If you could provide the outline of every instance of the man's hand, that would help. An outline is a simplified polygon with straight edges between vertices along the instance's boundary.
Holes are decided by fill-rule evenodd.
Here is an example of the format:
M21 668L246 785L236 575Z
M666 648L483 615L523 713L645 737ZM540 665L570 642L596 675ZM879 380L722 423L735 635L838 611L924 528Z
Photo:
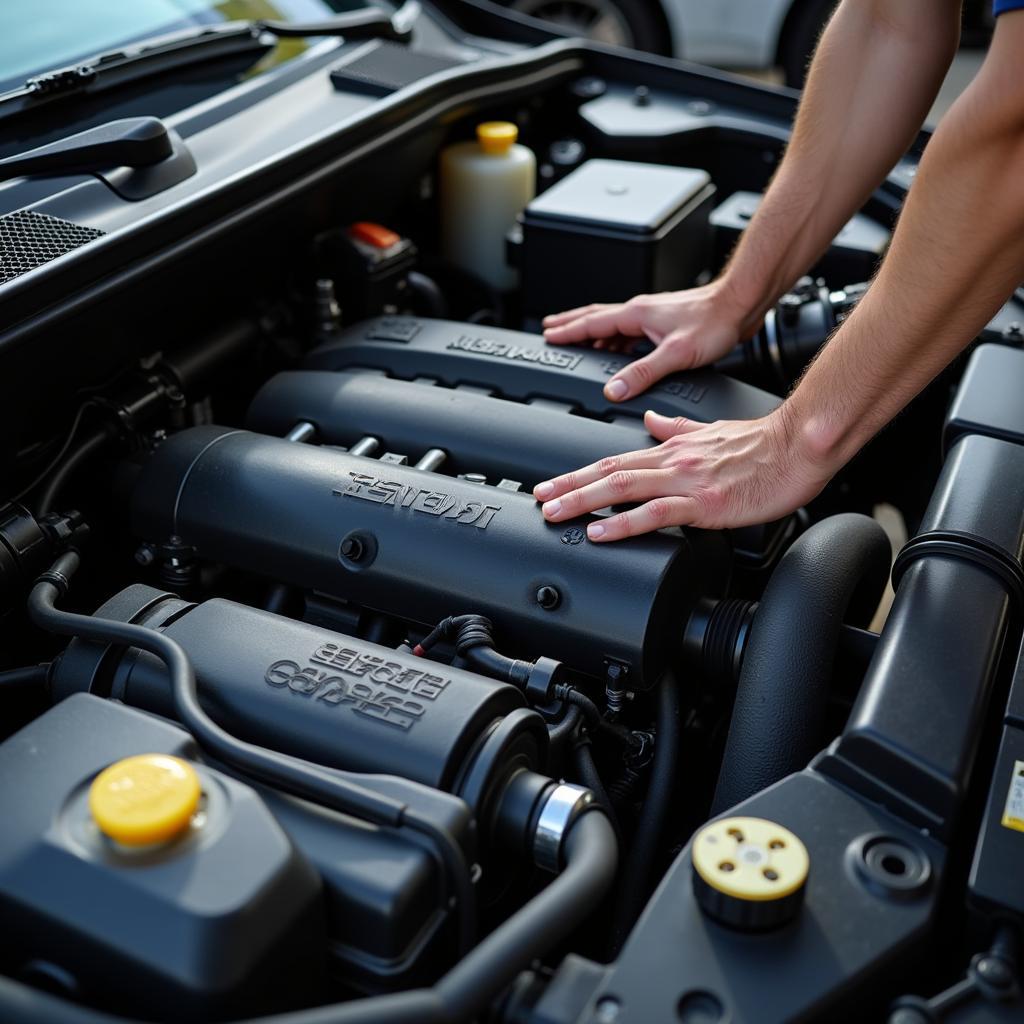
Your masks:
M686 525L718 529L770 522L796 509L818 494L839 464L816 456L789 427L784 407L761 419L703 424L647 412L644 421L650 433L663 443L649 449L618 455L537 485L533 490L548 521L558 522L613 505L642 502L639 506L590 524L587 534L592 541L613 541L666 527Z
M622 351L634 346L637 339L646 338L657 346L652 352L626 366L611 378L603 390L610 401L620 401L636 396L670 373L711 363L725 355L741 340L756 330L757 324L748 325L749 310L735 300L725 283L716 282L709 285L684 291L637 296L624 303L591 305L549 316L543 321L545 339L552 344L578 343L593 340L595 348Z

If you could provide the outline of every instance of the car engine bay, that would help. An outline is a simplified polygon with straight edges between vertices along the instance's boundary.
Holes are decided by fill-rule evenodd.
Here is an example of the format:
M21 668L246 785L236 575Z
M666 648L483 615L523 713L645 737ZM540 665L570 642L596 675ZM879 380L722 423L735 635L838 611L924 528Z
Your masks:
M655 442L642 423L645 409L700 422L761 417L775 408L866 289L894 224L919 146L745 343L715 366L673 375L626 403L608 402L601 386L645 347L546 346L539 318L575 305L700 284L720 270L780 158L792 98L659 59L558 39L461 64L491 26L426 9L417 43L362 41L315 68L319 88L359 113L348 134L317 135L328 119L312 101L283 118L262 78L223 100L245 124L196 108L173 122L201 170L158 196L130 200L101 178L0 215L26 263L3 265L0 385L5 404L0 505L0 1019L83 1022L264 1019L282 1024L490 1020L519 1024L821 1020L1019 1020L1024 889L1024 661L1019 660L1024 579L1024 300L1014 298L984 334L806 507L779 521L727 532L673 528L604 546L587 540L588 518L549 524L531 493L539 481ZM499 287L450 256L440 155L490 122L513 124L536 160L537 195L496 240L514 285ZM67 230L86 232L55 259L32 256L34 234ZM218 132L226 161L246 159L252 170L204 169L204 148ZM295 164L262 164L245 150L273 144ZM130 787L150 788L136 817Z

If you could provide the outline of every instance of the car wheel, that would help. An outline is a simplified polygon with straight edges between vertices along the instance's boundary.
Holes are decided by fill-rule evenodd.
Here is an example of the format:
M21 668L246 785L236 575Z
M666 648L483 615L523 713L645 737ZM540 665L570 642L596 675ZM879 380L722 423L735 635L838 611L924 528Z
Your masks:
M808 65L822 31L837 4L837 0L796 0L783 27L779 48L779 63L784 73L786 84L794 88L802 88L805 82Z
M509 5L512 9L570 30L576 35L608 44L663 54L671 54L671 44L666 27L652 4L643 0L511 0Z

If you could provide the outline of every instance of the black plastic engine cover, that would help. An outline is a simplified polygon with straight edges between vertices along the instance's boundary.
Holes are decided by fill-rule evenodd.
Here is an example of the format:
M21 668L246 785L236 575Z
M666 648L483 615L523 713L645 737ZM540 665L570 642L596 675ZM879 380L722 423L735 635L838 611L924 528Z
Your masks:
M137 585L122 592L96 612L98 618L131 620L159 630L182 645L195 669L203 706L230 732L249 741L323 765L353 772L389 774L451 792L478 778L473 793L458 791L477 811L509 772L509 754L519 754L518 766L535 770L544 767L548 736L541 716L527 708L522 692L505 683L231 601L216 598L194 605L146 586ZM165 665L154 656L132 648L122 654L76 640L54 666L50 685L56 694L87 686L129 704L169 717L176 715ZM507 740L494 755L481 741L496 730Z
M630 356L614 355L587 347L548 346L539 335L441 320L387 316L356 324L308 355L303 365L311 369L375 368L401 378L431 377L446 385L471 384L487 388L502 396L518 400L543 398L570 403L589 416L608 418L625 414L640 417L646 409L709 423L721 419L753 419L767 414L780 404L780 398L708 368L671 375L640 396L618 404L604 398L602 388L609 378L630 360Z
M133 494L133 525L138 535L158 541L174 535L205 557L430 626L448 615L476 611L494 621L498 644L521 656L557 658L578 671L601 676L609 657L629 666L631 686L652 686L664 669L693 601L723 585L727 577L726 542L714 533L654 534L613 545L594 545L586 538L586 519L556 525L545 522L533 497L313 446L215 426L188 429L166 441L148 460ZM538 604L539 588L554 587L558 601Z
M530 488L539 481L608 456L658 444L639 421L623 420L613 423L580 416L539 403L529 406L468 390L431 386L426 382L411 382L360 371L291 371L277 374L256 394L247 416L247 426L264 433L284 434L299 421L313 422L320 442L350 446L368 435L379 439L387 450L407 455L413 463L431 448L444 449L446 474L476 473L517 481Z

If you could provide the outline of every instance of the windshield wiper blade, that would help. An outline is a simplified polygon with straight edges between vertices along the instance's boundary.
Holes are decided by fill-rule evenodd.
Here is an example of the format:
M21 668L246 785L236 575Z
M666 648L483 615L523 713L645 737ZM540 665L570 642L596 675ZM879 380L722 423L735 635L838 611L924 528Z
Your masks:
M41 104L86 92L93 93L151 76L179 70L196 63L240 57L251 53L254 60L275 47L277 38L339 36L351 40L377 38L402 42L408 40L412 31L403 21L379 8L367 7L315 22L239 21L192 29L136 43L66 66L32 76L23 86L0 95L0 118L38 108Z

